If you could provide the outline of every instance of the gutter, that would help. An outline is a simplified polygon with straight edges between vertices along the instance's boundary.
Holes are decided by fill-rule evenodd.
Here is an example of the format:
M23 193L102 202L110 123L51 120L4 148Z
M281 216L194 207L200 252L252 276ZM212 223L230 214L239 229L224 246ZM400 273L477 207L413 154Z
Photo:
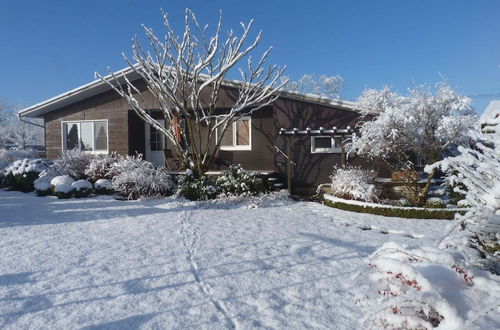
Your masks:
M18 118L21 122L29 124L35 126L42 128L45 128L44 125L38 124L27 120L23 118L22 118L20 113L17 113Z

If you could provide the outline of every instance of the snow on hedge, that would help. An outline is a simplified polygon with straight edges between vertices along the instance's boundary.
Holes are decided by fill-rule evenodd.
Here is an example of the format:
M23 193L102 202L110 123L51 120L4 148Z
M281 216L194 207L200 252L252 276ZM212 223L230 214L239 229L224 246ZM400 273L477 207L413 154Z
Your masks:
M57 176L52 179L51 179L50 183L51 185L56 187L63 184L68 185L70 186L74 181L74 180L71 176L67 175L60 175L62 176Z
M56 185L54 189L54 192L57 193L69 193L75 190L75 189L72 185L65 183L61 183L57 185Z
M7 175L11 174L12 175L23 175L29 172L34 172L39 173L47 169L49 165L47 161L42 159L30 159L26 158L24 159L15 161L12 165L6 168L5 173Z
M112 184L109 180L105 179L98 179L94 184L95 189L99 189L102 188L106 189L110 189L112 188Z
M85 180L79 180L74 182L70 185L76 190L87 189L91 190L93 187L91 183L89 181Z

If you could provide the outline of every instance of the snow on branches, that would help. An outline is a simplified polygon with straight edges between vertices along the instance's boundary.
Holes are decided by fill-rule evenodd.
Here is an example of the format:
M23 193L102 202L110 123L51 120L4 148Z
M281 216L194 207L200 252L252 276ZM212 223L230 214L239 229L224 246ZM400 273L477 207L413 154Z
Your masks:
M133 43L133 58L124 57L130 68L146 85L147 90L153 95L156 108L160 109L168 125L162 126L153 118L137 81L130 81L124 73L118 74L112 73L106 77L98 76L112 87L122 96L141 118L167 137L179 155L185 167L190 168L200 175L207 169L219 151L224 132L236 121L244 115L268 105L276 99L276 92L288 82L282 79L284 69L274 65L266 66L266 61L272 48L267 50L255 61L251 54L261 41L262 32L257 33L255 39L251 40L252 19L248 24L241 23L242 31L240 37L232 29L224 35L221 31L222 27L222 12L214 31L210 35L208 27L200 25L194 13L187 8L185 15L185 30L181 35L177 35L171 26L166 13L163 13L163 22L166 30L164 36L158 37L151 28L144 26L148 44L147 48L136 38ZM231 99L231 105L224 105L224 112L218 108L223 94ZM227 79L239 73L240 81L230 81ZM226 93L222 87L233 89L236 93Z
M343 79L339 75L331 76L311 74L305 74L296 81L290 81L286 84L284 88L286 91L302 93L303 94L311 94L332 99L336 99L340 97L339 94L343 84Z
M379 91L370 89L365 91L358 101L359 106L364 112L377 114L374 118L363 123L360 128L360 136L353 141L354 146L359 154L373 158L382 158L393 171L419 172L417 161L432 164L455 150L459 146L468 144L469 138L468 132L473 128L477 121L470 99L459 94L447 84L439 83L434 92L421 88L410 90L408 95L403 96L393 92L387 87ZM418 176L407 176L415 179L407 185L414 185L415 204L423 205L425 203L428 187L436 171L428 174L428 184L422 189L417 187Z
M455 232L443 241L442 246L454 247L465 251L471 243L477 250L481 251L486 260L482 263L489 267L493 266L492 271L500 272L500 170L500 128L494 123L496 118L487 118L482 121L486 121L490 124L481 131L474 132L471 136L474 140L474 144L468 147L464 146L458 148L459 154L453 157L449 157L425 168L426 172L430 172L438 168L447 173L446 184L453 187L454 191L465 197L459 203L470 207L470 211L463 216L457 218L465 231Z
M469 270L460 265L462 260L459 255L450 253L434 247L409 248L393 242L388 242L374 252L367 260L367 265L363 271L358 274L357 279L364 279L363 284L356 287L357 296L356 303L363 311L366 316L361 321L364 328L401 329L456 329L488 327L488 313L496 309L496 295L491 293L500 289L497 283L486 273L479 272L477 277ZM484 310L483 306L485 302L493 307L491 310Z

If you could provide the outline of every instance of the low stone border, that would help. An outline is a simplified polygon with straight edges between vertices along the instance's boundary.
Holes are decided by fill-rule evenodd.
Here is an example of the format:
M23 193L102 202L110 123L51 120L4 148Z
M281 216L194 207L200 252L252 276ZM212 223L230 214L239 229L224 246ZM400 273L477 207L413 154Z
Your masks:
M467 210L463 208L445 209L447 208L432 208L404 207L387 205L342 199L328 194L324 194L323 197L325 205L344 210L349 211L394 217L421 219L437 219L450 220L454 219L456 213L464 214Z

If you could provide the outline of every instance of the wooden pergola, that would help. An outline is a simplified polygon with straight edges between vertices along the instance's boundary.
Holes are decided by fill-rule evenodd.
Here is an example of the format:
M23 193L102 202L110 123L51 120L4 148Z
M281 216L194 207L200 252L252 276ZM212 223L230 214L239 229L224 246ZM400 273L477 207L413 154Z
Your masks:
M345 137L349 136L350 140L355 134L355 129L350 126L348 126L344 128L331 127L330 129L322 127L315 129L310 128L302 129L294 128L290 130L283 128L279 129L279 135L286 137L286 154L277 148L276 149L283 154L286 159L287 185L290 195L292 192L292 166L297 166L293 159L292 148L295 142L297 136L315 136L328 135L334 138L340 138L341 154L341 163L344 168L347 162L345 144L349 140Z

